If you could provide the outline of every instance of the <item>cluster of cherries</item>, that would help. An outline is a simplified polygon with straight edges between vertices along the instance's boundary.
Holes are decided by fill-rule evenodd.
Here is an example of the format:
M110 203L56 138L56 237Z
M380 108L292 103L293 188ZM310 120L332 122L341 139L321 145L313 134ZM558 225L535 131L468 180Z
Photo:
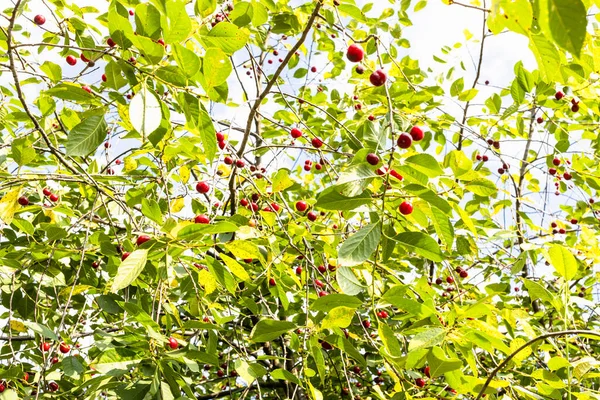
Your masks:
M48 197L50 201L54 202L54 203L58 201L59 200L59 196L58 195L51 192L49 188L44 188L43 191L44 196ZM22 206L26 206L30 204L29 198L26 196L20 196L17 201L18 201L18 204Z

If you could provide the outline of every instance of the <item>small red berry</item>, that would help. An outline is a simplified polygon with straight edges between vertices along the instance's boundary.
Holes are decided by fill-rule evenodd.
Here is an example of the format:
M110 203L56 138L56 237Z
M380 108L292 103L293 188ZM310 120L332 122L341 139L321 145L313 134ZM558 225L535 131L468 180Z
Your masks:
M414 141L419 141L423 139L424 135L424 134L421 128L417 126L413 126L410 131L410 135Z
M169 347L174 350L178 348L179 345L177 340L173 337L170 337L168 343Z
M557 100L561 100L564 96L564 95L561 91L557 91L555 94L555 99Z
M276 282L274 278L270 278L269 281L269 285L272 286L276 286Z
M76 65L77 61L77 60L74 56L70 55L66 57L66 63L72 66Z
M34 18L34 23L39 26L43 25L46 21L46 18L42 15L36 15Z
M413 212L413 208L412 204L406 201L405 201L400 204L399 209L400 213L404 215L408 215L412 213Z
M379 69L380 70L377 70L371 74L369 79L372 85L378 87L384 85L387 79L387 76L385 72Z
M59 351L64 354L68 353L70 350L70 346L67 344L63 342L59 345Z
M51 194L49 197L49 199L53 202L57 202L59 200L59 196L55 194Z
M397 144L400 148L405 149L409 148L412 144L412 139L410 135L405 133L401 133L397 140Z
M304 201L297 201L295 205L297 211L302 212L304 212L308 207L307 203Z
M210 191L210 187L208 183L204 182L198 182L196 186L196 190L200 193L204 194L209 192Z
M369 153L366 157L366 161L371 165L375 166L379 164L380 160L378 156L377 155L373 153Z
M25 206L29 205L29 201L27 197L26 196L22 196L18 198L18 204L22 205L20 206Z
M195 223L198 224L206 224L210 223L210 221L209 217L204 214L200 214L202 215L197 215L194 220Z
M316 137L311 140L311 145L312 143L313 147L318 148L322 147L323 143L321 139Z
M311 221L315 222L318 216L315 212L311 211L307 213L307 218Z
M446 282L450 284L454 283L454 278L452 276L448 276L446 279Z
M361 46L360 46L356 44L353 44L349 46L347 50L346 55L349 61L354 62L359 62L363 60L364 55L364 51Z
M136 243L136 245L139 246L151 240L150 236L146 235L141 235L137 238Z

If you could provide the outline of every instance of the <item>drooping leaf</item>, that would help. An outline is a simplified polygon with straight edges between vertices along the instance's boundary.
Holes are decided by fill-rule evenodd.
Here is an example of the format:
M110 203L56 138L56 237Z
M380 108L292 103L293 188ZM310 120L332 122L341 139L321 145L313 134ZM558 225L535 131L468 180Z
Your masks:
M124 260L123 260L119 266L110 291L114 293L128 286L136 280L146 265L148 254L148 249L139 249L130 253L130 255Z
M90 116L74 127L69 133L66 145L67 154L73 156L86 156L96 150L104 141L107 135L108 127L103 115L101 116Z
M263 319L256 324L252 330L251 335L251 340L255 342L265 342L270 341L277 338L283 334L296 328L296 324L292 322L286 321L282 321L266 319Z

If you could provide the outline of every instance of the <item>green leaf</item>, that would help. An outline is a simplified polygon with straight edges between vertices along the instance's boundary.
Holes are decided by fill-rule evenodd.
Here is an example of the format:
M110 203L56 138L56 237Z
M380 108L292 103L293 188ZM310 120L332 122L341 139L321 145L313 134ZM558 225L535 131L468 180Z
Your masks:
M142 198L142 214L143 214L150 219L160 225L164 224L163 223L163 216L160 207L156 201L153 199Z
M447 214L450 214L452 209L449 203L441 197L428 188L423 186L414 184L404 186L404 190L412 194L417 196L425 201L431 205L437 208Z
M199 71L201 63L199 58L193 51L188 49L180 44L176 43L172 48L174 58L181 69L187 77L192 77Z
M225 247L228 250L235 256L239 259L258 259L262 258L259 247L254 243L246 240L236 240L226 244Z
M221 85L227 80L233 69L228 56L219 48L214 47L206 49L206 54L203 60L203 73L206 85L209 88Z
M140 52L143 55L143 59L150 64L158 64L162 59L164 55L165 49L162 45L149 38L137 35L131 38L132 43Z
M428 306L419 302L406 297L394 294L392 295L384 295L381 300L383 302L388 303L394 306L403 311L414 315L420 318L425 318L436 314L436 310Z
M586 8L582 0L539 0L540 13L540 26L547 37L551 37L561 47L575 56L580 57L586 34L587 21Z
M135 12L136 30L139 35L154 39L159 39L161 27L160 13L156 7L148 3L144 3L136 5Z
M177 233L177 237L178 239L190 241L203 239L207 234L213 234L226 233L237 232L238 226L230 222L224 221L219 222L210 224L189 224L180 229Z
M113 281L111 289L113 293L126 287L135 281L146 265L148 253L148 249L139 249L132 252L126 259L122 261L118 268L117 273Z
M36 152L33 147L31 142L26 138L17 138L12 141L11 146L11 156L16 163L21 166L25 165L29 163L34 160L37 156Z
M403 232L392 238L408 247L408 250L415 252L417 254L435 262L442 262L443 260L441 249L436 241L427 234L420 232Z
M326 210L331 210L348 211L373 202L369 191L364 191L356 196L354 197L348 197L343 195L338 191L342 190L337 186L333 186L326 189L319 194L315 207Z
M282 321L266 319L263 319L256 324L252 330L250 337L252 341L257 342L266 342L275 339L289 331L290 331L296 328L296 324L292 322L286 321Z
M49 79L56 83L60 81L62 78L62 68L58 65L49 61L45 61L40 67L41 70L47 75Z
M363 227L343 242L338 251L338 257L340 265L349 266L359 265L368 259L378 246L381 236L381 224L377 222Z
M311 304L310 309L317 311L322 311L327 312L336 307L345 306L351 308L356 309L362 305L362 301L358 297L344 294L340 294L334 293L326 296L320 297Z
M185 6L187 1L181 0L168 0L166 4L167 15L166 16L167 23L164 29L164 39L166 43L177 43L181 42L188 37L192 29L192 25Z
M280 368L270 372L270 376L274 379L280 380L284 380L289 381L298 385L300 385L301 384L298 378L290 372L282 368Z
M265 375L267 371L261 364L255 363L250 364L244 360L240 359L235 360L235 369L239 375L248 385L252 384L255 380L260 378Z
M114 373L118 370L123 371L127 371L128 369L142 361L143 357L139 355L133 350L122 348L108 348L100 353L98 357L94 362L90 364L90 367L102 374L110 373Z
M541 33L535 34L529 31L529 47L535 56L540 73L543 78L549 81L560 81L562 78L560 72L563 62L564 56L561 52L559 52L554 43L549 40Z
M51 330L46 326L32 321L23 321L24 325L43 337L43 338L58 341L59 339L57 335Z
M162 110L160 104L156 95L145 87L144 87L133 98L129 106L129 115L131 123L136 130L144 137L147 137L160 126L162 119Z
M94 115L87 118L77 125L69 132L66 145L66 154L72 156L86 156L96 150L103 142L106 138L108 128L104 116L96 116Z
M244 281L249 281L250 277L244 268L234 259L222 253L220 256L232 273L240 279Z
M471 192L479 196L483 196L488 197L496 194L498 190L497 186L491 181L487 179L483 178L479 178L468 182L465 184L465 188Z
M355 312L354 308L344 306L340 306L332 309L328 312L326 316L321 322L321 327L324 329L343 328L347 328L350 324L353 318Z
M120 66L114 61L111 61L106 65L104 73L106 76L106 82L103 83L108 87L117 90L126 85L128 81L123 77Z
M336 268L336 279L343 293L350 295L357 295L363 290L363 286L357 278L352 269L345 266Z
M201 139L204 149L205 154L208 159L212 161L217 151L217 147L216 132L211 118L207 111L202 106L199 112L199 118L197 122L197 129Z
M84 370L83 364L79 360L77 357L72 356L68 356L62 359L61 366L65 375L73 379L79 379Z
M451 222L449 217L436 207L430 207L431 217L432 222L435 230L438 236L443 242L447 249L451 249L453 244L454 238L454 228Z
M405 161L406 163L411 164L412 168L427 175L428 177L433 178L443 174L443 171L438 162L434 157L430 155L425 153L415 155L408 157Z
M196 0L195 7L195 13L200 16L202 17L206 17L212 14L216 9L217 5L216 0Z
M364 192L367 187L376 176L371 167L368 163L363 163L359 164L355 164L350 166L341 172L336 184L341 194L350 197L354 197L359 195Z
M94 95L82 89L80 85L77 85L63 82L56 85L43 93L60 99L72 101L85 104L98 103Z
M252 4L248 2L239 2L235 4L234 9L230 12L229 19L236 25L241 28L251 24L253 18L254 12Z
M232 54L236 51L244 47L250 35L245 31L240 29L232 23L226 22L220 22L206 34L202 35L201 39L204 43L206 48L215 47L219 48L228 54Z
M573 279L577 274L577 268L578 270L577 262L570 250L561 245L557 244L552 244L548 252L549 260L559 275L563 277L567 280Z
M466 156L462 151L456 150L452 150L445 156L444 161L444 167L450 167L454 173L455 177L459 177L472 170L472 163L471 159Z
M524 278L523 283L529 294L532 300L540 299L541 300L552 304L553 299L553 295L545 288L537 282L526 279Z
M431 328L421 332L412 338L412 339L409 343L409 351L425 348L429 348L437 345L443 342L446 335L445 329L437 327L435 328Z
M430 351L427 356L427 361L429 365L430 369L430 374L431 378L435 378L453 370L460 369L463 365L460 359L456 358L448 358L442 349L438 347L433 347Z
M295 183L293 179L291 179L289 175L290 171L284 168L280 168L272 179L272 193L278 193L283 191L290 187Z
M384 322L379 322L378 332L380 337L388 354L392 356L396 356L402 354L402 350L393 330L388 324Z

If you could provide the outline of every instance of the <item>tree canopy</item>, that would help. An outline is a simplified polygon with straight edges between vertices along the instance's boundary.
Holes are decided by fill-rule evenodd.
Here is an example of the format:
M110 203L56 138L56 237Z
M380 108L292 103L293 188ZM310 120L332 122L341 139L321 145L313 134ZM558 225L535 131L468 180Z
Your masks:
M421 66L406 35L415 16L432 13L427 1L285 0L113 0L109 1L9 0L0 9L0 330L0 399L76 398L173 399L534 399L599 399L599 326L597 282L599 249L600 138L598 0L431 0L449 10L460 9L480 22L465 27L465 40L452 47L426 49L440 70ZM489 42L525 40L535 66L520 61L510 68L507 84L497 84L487 72ZM464 45L471 57L450 61ZM444 35L444 26L431 26L431 34Z

